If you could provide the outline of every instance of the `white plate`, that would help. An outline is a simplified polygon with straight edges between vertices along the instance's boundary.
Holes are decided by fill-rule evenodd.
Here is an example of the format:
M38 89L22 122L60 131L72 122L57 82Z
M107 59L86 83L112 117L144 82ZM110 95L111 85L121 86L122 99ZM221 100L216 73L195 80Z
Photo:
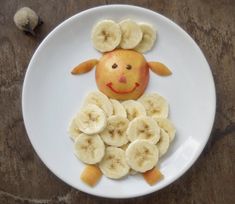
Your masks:
M149 10L137 7L124 5L111 5L89 9L70 18L58 26L48 35L37 49L30 62L25 78L23 89L22 101L24 122L31 142L38 155L50 170L61 179L70 185L82 191L95 195L113 198L126 198L144 195L158 190L172 183L189 169L198 157L206 144L212 128L215 112L215 91L213 79L209 66L201 50L188 34L173 22L159 14ZM82 183L79 178L84 166L74 155L72 150L73 144L68 135L67 130L68 124L73 115L78 111L82 101L89 91L97 89L94 74L94 70L89 73L79 76L72 76L70 72L71 68L84 60L102 56L92 46L90 36L92 27L100 20L109 18L118 21L126 18L130 18L139 22L148 22L158 29L158 40L153 50L145 54L146 60L157 60L168 65L173 72L173 76L162 78L150 72L150 82L146 92L158 92L166 98L170 105L170 117L177 129L177 134L169 152L159 161L160 168L165 177L162 181L153 186L148 185L141 176L130 176L121 180L110 180L103 176L97 187L91 188Z

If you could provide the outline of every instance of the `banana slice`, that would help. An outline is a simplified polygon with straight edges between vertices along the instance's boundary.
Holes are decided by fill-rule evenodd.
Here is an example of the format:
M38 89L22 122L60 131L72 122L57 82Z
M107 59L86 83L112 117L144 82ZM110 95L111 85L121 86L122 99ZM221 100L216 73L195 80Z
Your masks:
M139 98L138 101L144 105L142 106L144 106L148 116L152 116L156 117L167 118L168 116L168 104L166 100L161 96L156 93L151 93L153 94L146 94Z
M105 151L105 146L101 138L97 135L87 135L83 133L79 135L79 137L75 140L74 147L74 152L77 157L83 162L87 164L95 164L101 161L104 155Z
M84 106L86 106L88 104L92 104L96 105L100 108L105 112L107 116L111 116L113 113L113 107L110 101L107 96L102 93L98 91L92 91L94 92L90 92L86 97L84 102Z
M101 132L105 129L107 123L106 116L103 110L98 107L98 106L91 104L89 104L80 111L75 119L75 122L78 127L79 127L80 131L81 131L87 134L95 134Z
M156 30L152 27L153 26L145 23L141 23L140 25L139 23L139 26L141 29L143 33L143 35L142 39L138 45L134 48L135 50L141 53L143 53L147 51L151 50L152 46L153 48L154 43L156 40Z
M124 49L132 49L136 47L138 45L142 38L143 33L142 32L140 28L137 23L129 19L125 19L127 20L124 20L119 23L121 30L122 34L122 38L119 46Z
M98 51L102 52L106 52L114 50L119 44L121 40L122 35L120 27L118 24L111 20L102 20L95 25L92 31L92 36L91 36L93 44L93 45Z
M159 151L159 157L163 156L167 151L169 147L170 142L170 138L168 134L162 129L160 131L160 139L158 143L157 142L157 147Z
M160 129L158 125L156 125L156 122L150 117L144 116L142 117L138 117L131 121L128 127L127 132L128 139L132 142L135 140L140 139L144 139L153 144L155 144L159 141L160 137Z
M146 171L151 169L157 164L158 160L158 150L156 146L156 145L153 144L147 141L148 140L138 139L140 140L136 140L129 145L126 151L126 155L127 161L130 167L136 171L139 172L146 172Z
M115 147L107 147L105 153L105 155L101 162L100 161L99 166L103 174L108 177L113 179L117 179L121 178L125 176L129 173L129 167L126 160L125 153L122 149Z
M75 118L73 118L69 125L68 132L70 137L74 142L76 138L82 133L79 129L77 125L76 126Z
M170 142L173 141L173 140L175 136L176 130L173 124L170 120L165 118L160 118L154 117L152 118L156 121L160 128L162 128L169 136Z
M123 145L120 147L120 148L124 150L125 152L128 147L130 143L128 143ZM129 175L137 175L135 174L139 173L134 170L130 168L129 173Z
M146 116L146 112L144 107L140 102L132 100L128 100L122 103L122 104L126 111L128 120L130 121L137 117L144 116Z
M126 118L127 116L127 114L124 107L123 106L120 102L114 99L110 99L111 104L112 102L113 108L113 115L118 115Z
M119 147L123 145L128 143L127 135L126 134L126 130L128 126L129 122L127 119L121 116L115 115L117 116L112 116L108 118L107 123L107 125L104 131L100 133L100 135L104 142L109 145Z

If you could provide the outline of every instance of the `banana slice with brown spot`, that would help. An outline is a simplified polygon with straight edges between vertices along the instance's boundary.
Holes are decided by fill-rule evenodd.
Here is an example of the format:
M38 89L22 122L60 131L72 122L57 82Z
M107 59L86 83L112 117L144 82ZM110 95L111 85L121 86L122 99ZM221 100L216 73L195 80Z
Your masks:
M124 49L132 49L136 47L138 45L142 38L143 34L141 29L137 23L132 20L128 19L125 19L119 23L121 30L122 34L122 38L119 46Z
M146 112L148 116L156 117L167 118L169 110L167 101L161 96L159 94L155 93L149 93L151 94L146 94L140 97L138 100L145 108Z
M169 119L165 118L160 118L154 117L152 118L156 121L160 128L162 128L169 136L170 142L172 142L174 140L176 132L176 129L174 125Z
M125 109L122 104L118 101L114 99L110 99L111 104L112 102L113 108L113 115L118 115L126 118L127 116L127 114Z
M74 142L78 136L82 133L79 129L75 121L75 118L73 118L69 124L68 131L70 137Z
M79 137L75 140L74 147L74 152L77 157L83 162L87 164L95 164L99 162L100 162L104 155L105 149L104 143L103 142L99 135L87 135L83 133L79 135Z
M122 103L122 104L125 109L127 113L127 117L129 121L133 120L134 118L142 116L146 116L146 112L144 107L140 102L132 100L128 100L123 102Z
M95 25L92 31L92 41L93 45L98 51L102 52L106 52L114 50L120 43L122 35L120 27L118 24L111 20L102 20Z
M121 116L116 115L108 118L107 123L107 125L104 131L100 133L100 135L104 142L109 145L119 147L128 143L127 135L126 134L126 130L128 126L129 122L127 119Z
M95 134L101 132L105 129L107 123L106 116L103 110L98 107L98 106L91 104L89 104L80 111L76 117L75 120L76 125L79 127L79 130L87 134Z
M113 147L107 147L105 153L105 155L101 162L100 161L99 166L103 174L107 177L114 179L119 179L125 176L129 173L129 167L126 160L125 153L121 148Z
M160 139L157 144L156 144L159 151L159 157L163 156L167 151L169 147L170 143L170 138L168 134L162 129L160 131Z
M132 142L138 139L143 139L147 140L152 143L155 144L159 141L160 137L160 128L152 118L147 116L142 116L144 117L138 117L131 121L128 127L127 132L128 139Z
M157 164L158 160L158 151L157 146L145 140L141 139L138 140L136 140L129 145L126 151L126 155L127 161L130 167L136 171L139 172L145 172L148 170L152 169Z
M141 28L143 35L142 39L138 45L134 48L135 50L141 53L147 52L147 51L151 50L156 40L156 35L157 37L156 31L153 27L152 25L145 23L140 23L139 26Z
M102 93L99 91L93 91L89 93L86 97L84 101L83 107L84 106L85 106L89 104L93 104L99 107L100 108L106 113L107 117L111 116L113 113L113 107L110 101L107 96Z

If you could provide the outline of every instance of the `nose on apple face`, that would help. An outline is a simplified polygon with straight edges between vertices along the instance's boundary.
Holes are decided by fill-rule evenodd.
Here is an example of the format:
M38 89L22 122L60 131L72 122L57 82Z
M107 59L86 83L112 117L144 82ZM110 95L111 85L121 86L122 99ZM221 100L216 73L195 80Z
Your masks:
M122 77L121 75L118 81L121 83L126 83L127 81L126 77L122 75Z

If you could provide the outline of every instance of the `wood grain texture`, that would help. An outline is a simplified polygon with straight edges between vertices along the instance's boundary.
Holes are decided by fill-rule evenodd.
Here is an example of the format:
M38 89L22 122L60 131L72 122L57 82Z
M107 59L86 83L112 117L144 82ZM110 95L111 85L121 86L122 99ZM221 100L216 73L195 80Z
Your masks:
M0 120L0 204L26 204L82 203L87 204L98 203L102 204L115 203L133 203L138 204L143 203L174 204L178 203L203 204L230 204L235 203L235 100L235 0L160 0L156 1L146 0L115 1L107 0L84 1L66 0L17 0L0 0ZM44 37L56 26L65 19L83 10L93 7L113 3L125 3L145 7L163 14L184 28L195 40L203 51L211 67L215 81L217 93L217 109L214 127L208 144L199 159L187 173L178 180L163 190L143 197L125 200L113 200L95 197L78 191L65 184L51 173L40 160L31 146L24 127L21 110L21 94L24 75L31 56ZM12 19L16 10L23 6L28 6L35 10L45 22L37 31L37 36L33 38L25 35L16 28Z

